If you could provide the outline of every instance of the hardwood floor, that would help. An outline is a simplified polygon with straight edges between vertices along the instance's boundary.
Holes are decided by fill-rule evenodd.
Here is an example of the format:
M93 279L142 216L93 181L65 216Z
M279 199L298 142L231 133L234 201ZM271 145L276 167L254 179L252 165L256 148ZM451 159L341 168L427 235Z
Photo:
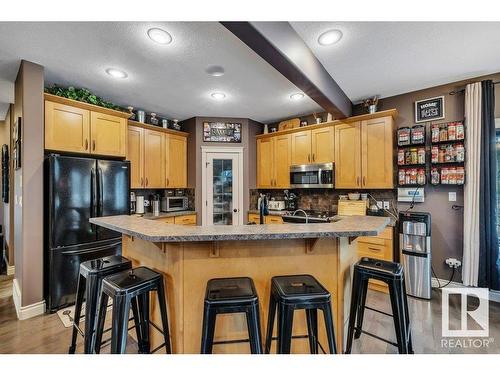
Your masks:
M12 297L12 278L1 275L0 280L0 353L67 353L71 337L71 328L65 328L56 314L48 314L23 321L17 320L15 309ZM441 291L434 289L431 301L425 301L409 298L413 338L413 342L415 353L500 353L500 304L490 301L490 335L493 339L487 347L475 348L447 348L441 346ZM365 314L364 329L395 342L392 318L367 310ZM353 353L397 353L397 348L363 334L360 339L354 341L353 348ZM390 304L387 295L379 292L369 291L367 305L390 313ZM460 300L452 299L450 310L450 322L454 325L458 324ZM137 349L134 340L130 338L126 353L136 353ZM79 336L78 341L77 353L82 353L82 340ZM102 349L103 353L109 352L109 346Z

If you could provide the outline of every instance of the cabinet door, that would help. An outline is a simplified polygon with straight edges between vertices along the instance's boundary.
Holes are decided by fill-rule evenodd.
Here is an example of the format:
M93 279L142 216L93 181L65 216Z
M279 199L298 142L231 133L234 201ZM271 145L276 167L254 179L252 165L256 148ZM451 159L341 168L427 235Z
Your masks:
M393 131L392 133L393 124L392 117L387 117L379 118L362 121L361 126L361 144L362 166L362 188L393 188Z
M188 215L176 216L174 220L174 223L180 225L188 225L192 226L196 225L196 215L194 214L192 215Z
M269 188L273 187L274 173L274 137L267 137L269 138L257 139L257 184L259 188Z
M171 188L185 188L187 185L187 139L183 136L167 134L166 136L166 169L167 173L166 178L166 187Z
M312 162L311 153L311 130L294 133L291 135L292 149L291 151L292 165L303 164L307 164Z
M144 177L145 179L144 188L165 188L166 183L165 164L165 145L164 147L165 138L164 133L152 130L144 129Z
M130 167L131 189L144 187L144 131L142 128L132 126L128 126L128 135L127 158L130 162Z
M290 135L279 135L274 137L274 187L279 188L288 188L290 183L290 175L291 153L291 139Z
M91 153L94 154L112 156L126 156L126 146L127 126L126 119L96 112L91 112L91 141L92 139Z
M90 111L62 104L45 101L45 148L51 150L72 152L79 153L89 153L90 139Z
M361 188L361 161L360 138L360 125L359 121L354 123L337 125L335 127L335 188Z
M333 126L329 127L317 129L311 131L311 137L312 161L316 163L330 163L334 161L334 131Z

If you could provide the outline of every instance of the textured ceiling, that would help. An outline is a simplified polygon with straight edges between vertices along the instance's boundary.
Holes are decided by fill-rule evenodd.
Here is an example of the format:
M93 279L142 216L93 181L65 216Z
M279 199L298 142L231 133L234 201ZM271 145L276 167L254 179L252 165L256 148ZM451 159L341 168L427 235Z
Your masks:
M500 22L456 22L452 23L412 22L408 23L392 22L291 22L294 28L305 41L330 74L353 102L376 94L386 97L447 83L500 71ZM330 28L339 28L343 33L343 38L336 44L329 46L320 46L317 41L319 35Z
M0 90L2 78L9 83L14 82L20 58L44 65L46 82L87 87L99 95L120 105L142 108L172 118L183 119L198 115L246 117L259 121L267 122L299 114L320 110L319 106L307 97L299 101L290 101L289 95L299 90L285 78L221 25L215 22L131 23L124 22L81 23L0 23ZM174 41L168 45L160 45L151 41L145 34L150 27L160 27L171 33ZM115 67L128 72L128 78L123 80L114 79L105 73L107 67ZM222 65L226 74L221 77L211 77L204 70L210 65ZM227 94L225 101L215 101L209 96L212 91L221 91Z

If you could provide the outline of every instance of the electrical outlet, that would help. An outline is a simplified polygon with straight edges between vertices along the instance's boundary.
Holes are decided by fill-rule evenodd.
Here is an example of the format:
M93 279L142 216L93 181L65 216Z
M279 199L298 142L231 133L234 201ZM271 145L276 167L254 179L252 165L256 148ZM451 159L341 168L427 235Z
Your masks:
M451 202L456 202L457 198L457 196L456 192L449 192L448 195L448 200Z
M383 207L385 210L389 210L390 209L390 205L389 201L383 201Z
M445 262L450 268L454 268L456 269L460 267L461 267L461 261L455 258L447 258L445 261Z
M383 202L381 201L377 201L377 206L379 209L383 209Z

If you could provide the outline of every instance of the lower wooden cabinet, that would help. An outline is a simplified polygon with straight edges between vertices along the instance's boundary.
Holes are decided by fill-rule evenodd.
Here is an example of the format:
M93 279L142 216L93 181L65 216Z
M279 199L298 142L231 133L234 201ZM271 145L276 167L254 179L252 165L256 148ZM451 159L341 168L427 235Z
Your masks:
M156 220L170 224L185 225L191 226L195 226L197 222L196 215L197 214L192 214L188 215L185 215L175 216L157 219Z
M368 257L383 260L393 261L393 227L388 226L378 236L370 237L358 237L357 241L358 245L358 254L359 258L364 257ZM368 283L370 289L388 293L388 286L384 283L376 280L372 280Z
M264 223L267 224L283 224L283 220L281 216L275 215L269 215L264 217ZM248 216L248 222L253 222L256 224L260 224L260 215L251 213Z

